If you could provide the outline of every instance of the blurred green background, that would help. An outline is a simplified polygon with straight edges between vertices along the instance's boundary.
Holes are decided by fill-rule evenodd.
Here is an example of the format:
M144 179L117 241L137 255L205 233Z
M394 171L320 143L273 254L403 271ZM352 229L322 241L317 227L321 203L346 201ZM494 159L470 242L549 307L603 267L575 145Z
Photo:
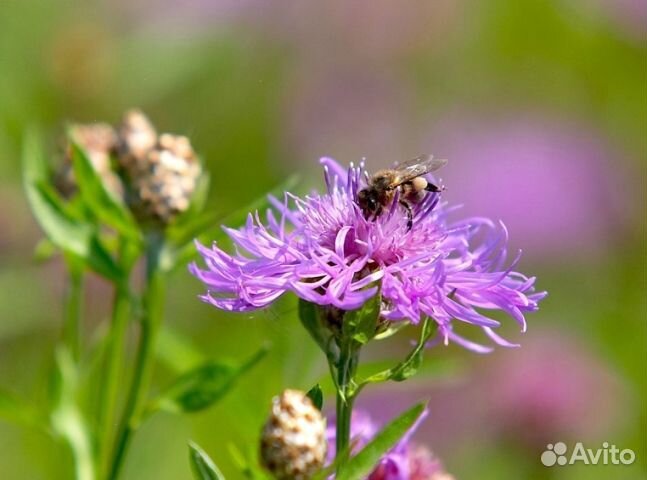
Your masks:
M45 399L54 344L60 336L64 271L60 260L38 265L32 254L41 234L30 214L20 183L19 151L24 128L35 123L47 134L54 162L61 155L58 141L65 122L117 121L125 109L136 106L148 113L160 130L187 134L213 174L209 208L224 214L245 204L298 171L305 186L322 187L316 159L328 154L345 163L367 157L371 169L426 152L451 159L443 174L449 202L464 204L463 214L483 214L502 219L510 229L512 249L525 248L520 270L539 277L538 286L550 292L539 313L529 316L529 331L521 336L508 321L507 337L522 342L522 348L481 356L453 347L437 347L428 354L429 373L411 382L369 389L360 404L383 422L416 399L430 398L431 415L416 438L436 451L456 478L645 479L647 311L645 306L644 195L647 120L646 77L647 3L643 0L445 0L409 2L370 1L286 2L266 0L97 2L2 0L0 8L0 383L37 406ZM124 472L127 479L190 479L186 443L193 438L215 458L229 478L239 478L228 447L252 448L273 396L286 387L307 388L326 374L325 366L296 320L294 298L286 298L271 310L250 315L223 314L196 300L202 286L182 269L172 277L165 321L179 337L216 358L243 358L269 340L272 353L226 399L208 411L187 418L158 413L137 435ZM72 479L70 453L50 437L0 421L0 476L5 479ZM542 467L538 460L546 445L559 440L597 449L605 441L637 452L634 466ZM106 319L110 308L111 289L98 279L90 280L85 307L88 333ZM373 358L395 358L408 346L405 337L368 353ZM164 385L175 373L164 360L157 365L155 386Z

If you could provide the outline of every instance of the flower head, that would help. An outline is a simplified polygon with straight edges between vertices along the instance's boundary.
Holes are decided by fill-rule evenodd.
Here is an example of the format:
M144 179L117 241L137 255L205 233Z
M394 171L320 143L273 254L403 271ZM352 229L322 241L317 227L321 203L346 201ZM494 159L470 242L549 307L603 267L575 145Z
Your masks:
M139 218L146 219L168 223L175 217L188 209L201 172L201 167L187 137L168 134L162 134L159 138L157 145L145 155L145 167L131 178L133 193L131 200L131 206Z
M432 317L438 325L439 338L446 343L453 341L478 352L487 352L490 348L468 341L454 332L453 321L457 320L480 327L496 344L513 346L493 331L500 323L484 314L488 310L501 310L513 317L524 331L526 327L524 313L536 310L545 293L534 293L534 279L513 271L519 256L509 266L505 267L507 232L504 226L483 218L471 218L451 224L445 219L448 209L442 204L438 193L429 193L413 207L413 228L407 229L407 214L396 197L377 218L366 216L357 203L358 192L366 185L366 173L363 163L346 171L333 159L325 158L320 161L324 167L327 191L322 194L315 193L301 198L286 192L283 201L270 198L275 210L268 210L265 224L257 213L249 215L246 225L239 230L225 229L236 246L236 254L230 255L214 244L212 248L197 245L207 267L203 269L192 263L190 271L206 285L207 292L202 299L221 309L240 312L264 308L289 290L308 302L345 311L357 309L380 291L382 296L381 317L387 321L409 321L415 324L425 317Z
M137 218L145 222L167 224L175 217L188 209L201 172L201 166L188 138L184 136L165 133L159 135L148 118L140 110L130 110L125 114L119 129L118 160L128 180L129 189L127 201Z
M323 467L326 456L326 424L322 415L305 393L295 390L286 390L279 396L274 398L270 417L263 429L261 440L261 459L264 466L278 479L306 479L310 478Z
M115 131L109 124L103 123L93 124L73 124L69 130L69 140L84 149L90 162L102 180L108 190L117 197L122 197L124 188L121 180L113 169L111 157L117 147L117 136ZM69 198L77 192L78 188L72 165L73 159L72 147L69 141L66 147L64 162L56 174L55 183L58 190L64 197Z
M142 223L163 227L188 209L202 173L200 162L187 137L165 133L159 135L147 116L139 110L128 110L117 129L106 123L73 125L69 132L69 140L82 148L108 191L117 199L123 200ZM72 164L73 158L71 145L68 145L64 164L56 175L55 183L60 193L69 198L78 191Z
M427 416L426 410L413 426L395 446L380 461L367 478L371 480L453 480L453 476L446 473L440 460L427 448L412 442L411 438L418 426ZM354 410L351 425L351 443L353 447L353 453L357 453L376 435L379 429L375 421L365 412L361 410ZM327 430L329 449L327 460L329 464L334 459L335 431L334 422L331 422Z
M119 157L119 162L124 169L132 175L136 174L147 169L147 165L146 158L149 152L155 147L158 137L157 131L147 116L139 110L135 109L126 112L119 127L119 141L118 145Z

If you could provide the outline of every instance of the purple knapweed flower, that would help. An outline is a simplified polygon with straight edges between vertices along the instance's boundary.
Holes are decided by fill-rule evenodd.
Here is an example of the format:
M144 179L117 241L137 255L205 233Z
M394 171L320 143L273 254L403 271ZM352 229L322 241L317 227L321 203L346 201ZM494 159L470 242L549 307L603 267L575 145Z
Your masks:
M383 456L367 478L367 480L453 480L454 477L446 473L440 460L426 447L416 444L411 439L417 428L429 413L425 410L413 426L388 453ZM368 443L372 440L379 430L378 426L366 412L361 410L355 410L352 415L350 436L353 454L357 453ZM328 421L327 436L329 448L327 456L327 464L331 463L335 456L335 447L336 433L334 421Z
M480 397L492 425L518 445L524 445L534 451L557 438L565 441L583 439L590 440L607 438L631 421L631 393L619 375L580 339L560 330L544 330L534 335L513 362L504 355L495 359L479 376L473 387Z
M505 267L507 234L505 226L477 216L452 224L446 220L447 209L440 201L440 194L430 193L413 208L413 228L408 230L406 212L396 198L378 218L367 218L357 204L357 195L367 180L363 163L345 170L333 159L323 158L327 191L323 194L314 193L301 198L286 192L283 202L270 197L275 210L268 210L264 224L257 212L249 215L245 226L239 229L225 229L235 244L235 253L231 256L216 245L211 248L196 244L208 268L202 269L193 263L189 270L208 287L203 300L223 310L241 312L264 308L286 292L292 292L302 299L320 306L337 308L345 311L357 309L380 291L382 296L381 317L388 321L409 321L416 324L429 315L438 325L438 340L455 342L476 352L489 352L491 348L467 340L454 331L454 320L480 327L491 340L502 346L515 346L493 331L500 323L484 314L489 310L502 310L515 319L525 332L526 326L524 314L536 310L545 293L534 293L534 279L513 271L519 257Z
M460 198L465 215L501 216L514 234L514 243L526 249L533 264L538 261L591 256L611 249L635 222L638 188L626 168L627 154L615 146L603 134L584 122L563 117L519 109L505 115L489 111L479 113L447 112L442 120L432 127L433 132L423 143L428 142L450 159L458 159L445 176L453 197Z

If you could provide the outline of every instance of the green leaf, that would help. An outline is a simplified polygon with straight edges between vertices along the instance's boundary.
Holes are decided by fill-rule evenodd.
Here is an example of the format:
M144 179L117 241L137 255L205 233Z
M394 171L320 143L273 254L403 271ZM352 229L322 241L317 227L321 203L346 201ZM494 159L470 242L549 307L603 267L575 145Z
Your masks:
M261 360L268 353L268 347L263 347L245 362L237 367L231 365L213 361L209 361L198 367L193 369L179 377L147 410L148 415L160 409L176 413L185 412L196 412L209 407L219 400L232 389L238 379Z
M196 444L192 442L189 442L189 457L192 471L195 479L198 480L224 480L224 477L210 457Z
M426 407L426 403L421 403L416 405L398 417L390 423L382 430L355 456L350 459L347 464L343 466L341 470L336 477L337 480L360 480L366 478L375 467L383 456L396 445L399 440L409 431L424 411Z
M163 324L160 330L156 352L157 357L164 365L175 373L184 372L194 368L199 365L203 364L207 361L207 357L195 346L191 343L190 339L183 336L178 332Z
M403 381L415 375L421 366L424 354L425 345L436 330L437 326L436 322L429 317L426 317L422 326L419 340L413 349L402 362L393 367L372 375L363 381L359 382L360 388L369 383L380 383L388 380L399 381Z
M22 153L22 171L24 180L33 183L49 179L50 174L43 152L41 143L37 132L33 129L27 132L23 140Z
M419 341L414 348L403 362L396 366L390 377L391 380L398 381L403 381L411 377L416 374L422 363L424 353L425 345L431 336L436 330L437 324L430 317L426 317L422 327Z
M326 466L322 469L315 473L312 480L324 480L332 477L333 478L340 464L350 457L350 450L353 445L348 445L342 450L341 454L335 456L332 462Z
M317 384L309 390L306 395L313 403L318 410L322 410L323 404L323 392L320 385Z
M89 253L88 246L92 232L90 227L80 223L74 218L68 216L62 208L60 203L56 202L51 196L44 194L40 185L45 182L48 176L47 168L37 139L32 135L25 139L23 150L23 177L24 185L31 208L40 226L51 241L60 248L83 257L87 257Z
M397 333L408 325L410 324L407 322L398 321L400 322L395 322L386 326L378 330L378 333L374 336L375 340L383 340L389 338Z
M233 382L236 376L237 369L231 366L214 362L209 362L188 372L179 378L163 395L159 402L159 407L165 410L178 413L183 412L194 412L202 410L210 406L220 399L233 386Z
M90 250L89 256L87 259L88 264L93 271L116 283L122 282L123 277L123 272L114 260L96 234L90 238L89 250Z
M359 309L346 312L344 316L343 327L344 333L352 338L357 342L363 345L369 342L376 335L377 327L377 323L379 318L381 306L381 295L378 293L371 298Z
M59 251L54 243L47 239L46 237L39 241L34 250L34 260L38 262L46 262L52 259Z
M76 398L79 380L77 369L71 354L66 348L60 347L56 352L54 387L54 405L51 415L52 429L68 443L73 455L75 467L75 478L79 480L92 480L96 479L91 439L86 422L77 403Z
M24 187L34 216L50 241L60 249L84 259L89 266L98 273L114 281L120 279L121 275L120 270L101 243L98 238L98 234L92 226L76 218L65 208L64 203L49 185L48 180L49 175L37 137L33 133L26 136L23 147L23 177Z
M108 191L102 179L85 152L81 147L70 140L72 151L72 159L74 172L81 196L92 212L101 220L125 236L132 238L138 238L140 234L136 223L123 201L115 197L112 193Z
M78 203L74 203L70 201L65 201L51 183L49 179L38 179L35 183L36 187L41 195L49 202L53 204L59 210L63 212L66 217L81 222L86 222L86 217L85 212L79 207Z
M445 356L435 357L434 361L423 361L416 374L416 379L423 381L427 381L431 378L437 382L441 382L463 376L465 367L460 359ZM394 363L398 364L396 359L381 360L364 362L358 367L358 374L360 378L369 377L380 372L393 368Z

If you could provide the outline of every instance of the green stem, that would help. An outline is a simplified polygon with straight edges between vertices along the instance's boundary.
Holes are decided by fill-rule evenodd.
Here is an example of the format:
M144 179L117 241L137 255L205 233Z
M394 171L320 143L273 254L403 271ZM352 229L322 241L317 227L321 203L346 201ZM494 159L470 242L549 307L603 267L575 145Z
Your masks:
M111 444L114 432L114 422L117 417L117 408L120 379L123 373L126 335L130 313L130 307L131 301L127 283L116 286L114 294L112 319L108 336L108 345L105 360L107 362L98 411L98 420L100 444L100 454L102 471L107 471Z
M96 480L95 467L92 449L91 437L87 428L87 423L77 403L78 385L78 368L73 359L70 351L65 347L56 350L55 360L56 367L53 385L54 400L50 417L52 431L66 441L72 453L76 480Z
M108 336L106 350L103 355L103 360L105 364L104 376L102 380L99 401L97 424L98 424L100 465L101 472L106 472L109 467L110 456L115 424L118 417L118 405L120 377L124 372L124 364L125 346L132 301L130 293L130 276L134 265L140 253L138 245L122 238L119 245L119 261L123 275L121 279L115 286L112 315Z
M354 389L355 381L354 379L357 368L359 357L359 348L353 344L356 343L351 339L342 339L340 347L340 352L339 359L336 370L337 374L336 425L336 463L341 469L350 453L349 448L350 442L351 420L355 393Z
M132 382L124 410L116 441L108 479L113 480L117 479L134 432L138 429L146 404L148 392L152 378L156 341L163 314L164 293L163 282L163 275L159 267L160 255L163 245L163 238L159 235L151 235L147 241L146 286L143 298L143 315Z
M65 296L63 340L71 355L75 363L79 361L81 349L81 310L83 299L83 269L78 267L72 259L68 264L69 278Z

